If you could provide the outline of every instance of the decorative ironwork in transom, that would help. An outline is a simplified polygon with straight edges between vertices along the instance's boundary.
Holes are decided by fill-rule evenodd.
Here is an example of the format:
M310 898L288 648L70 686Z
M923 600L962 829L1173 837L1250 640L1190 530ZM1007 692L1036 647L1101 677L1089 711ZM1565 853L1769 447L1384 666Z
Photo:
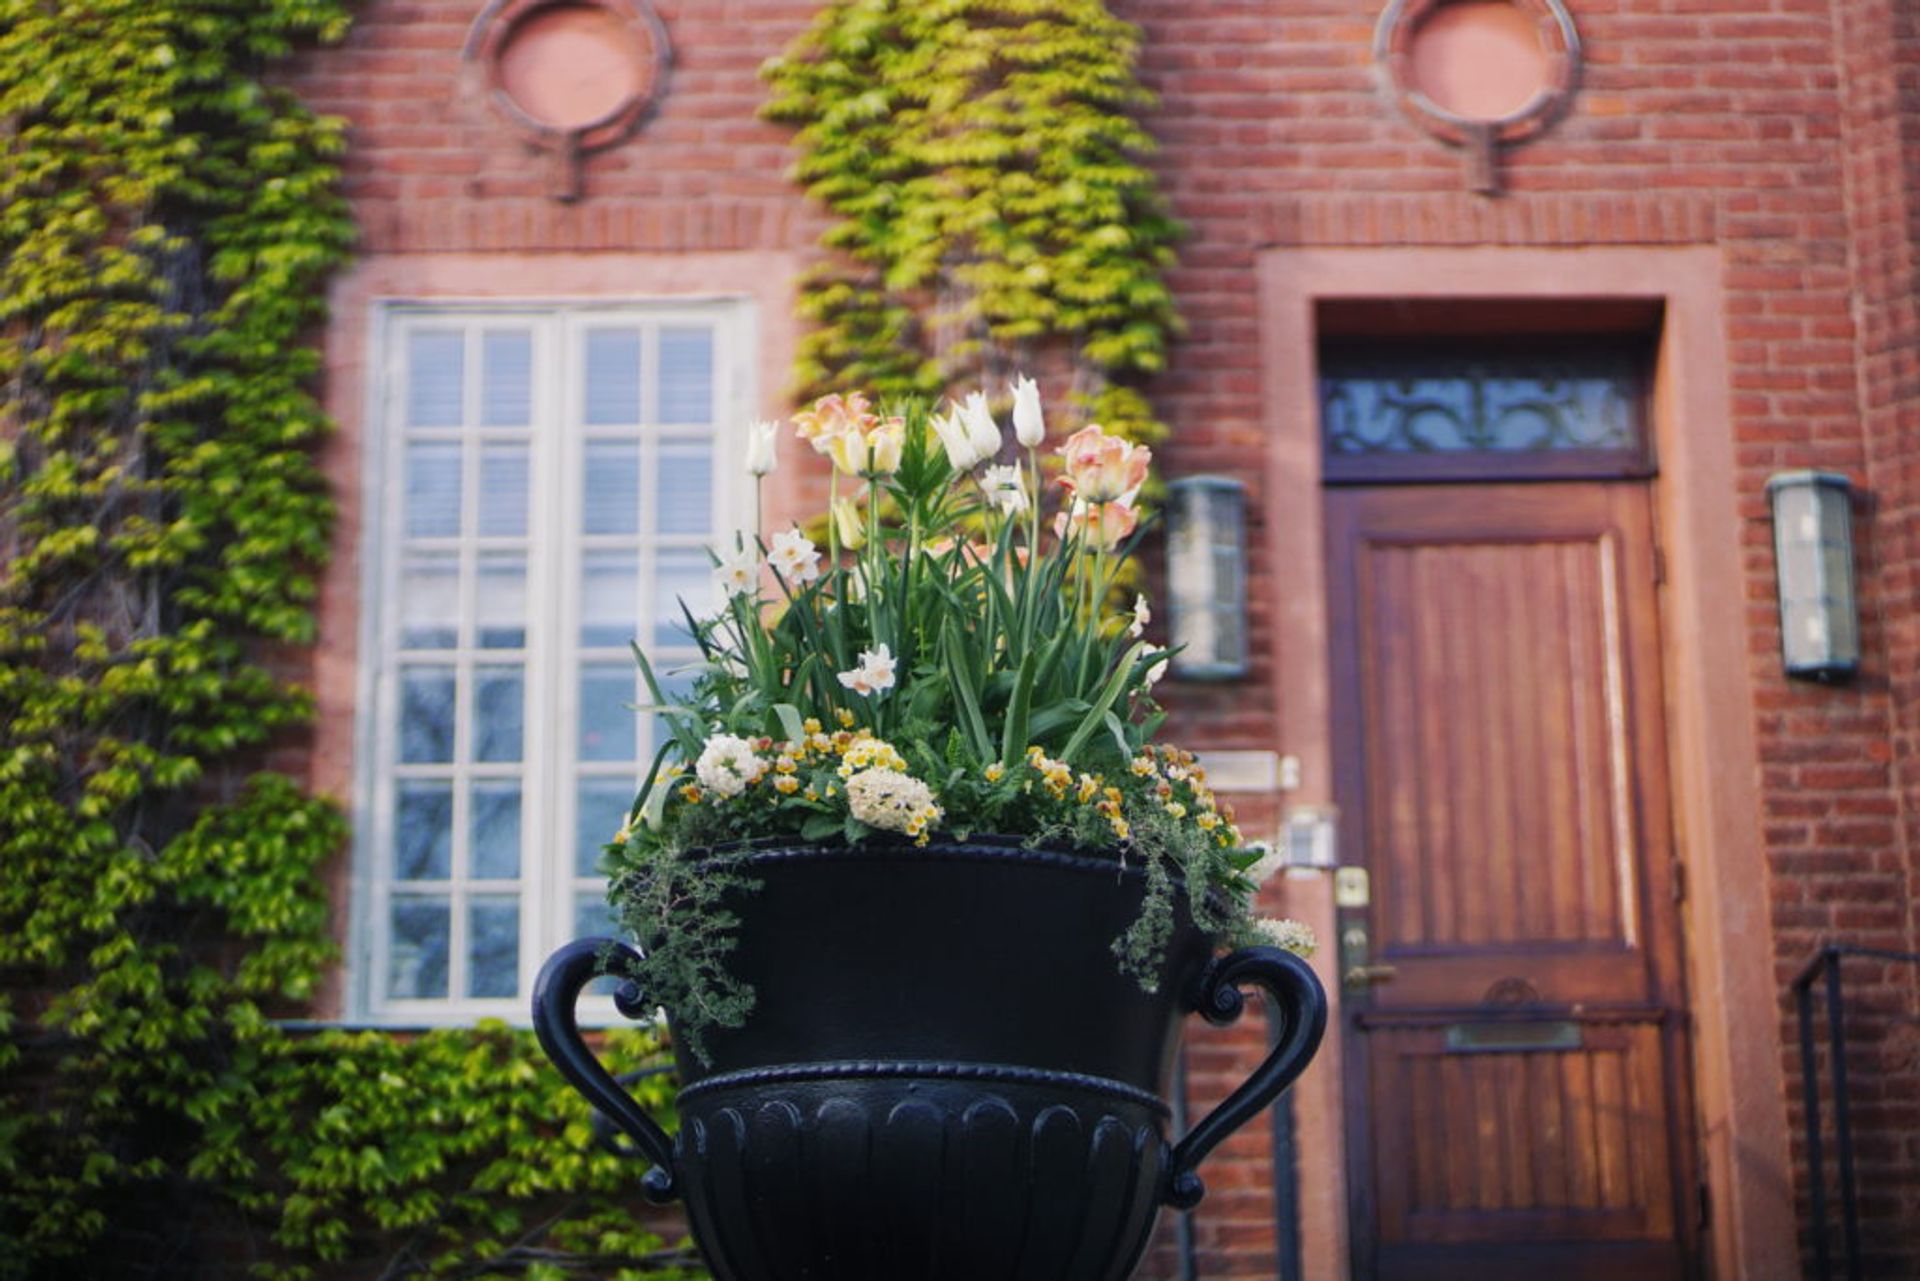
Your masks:
M1622 346L1529 346L1503 351L1389 344L1332 347L1322 350L1319 392L1329 479L1453 477L1464 474L1622 474L1648 471L1645 422L1645 361L1639 352Z

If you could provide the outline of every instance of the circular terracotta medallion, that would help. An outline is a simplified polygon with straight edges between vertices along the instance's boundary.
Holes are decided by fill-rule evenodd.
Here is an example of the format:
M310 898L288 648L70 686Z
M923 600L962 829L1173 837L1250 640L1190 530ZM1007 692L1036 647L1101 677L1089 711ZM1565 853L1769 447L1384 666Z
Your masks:
M1543 129L1570 99L1578 69L1579 43L1571 18L1559 0L1396 0L1383 14L1376 32L1374 54L1392 95L1409 117L1450 142L1484 131L1502 142L1518 141Z

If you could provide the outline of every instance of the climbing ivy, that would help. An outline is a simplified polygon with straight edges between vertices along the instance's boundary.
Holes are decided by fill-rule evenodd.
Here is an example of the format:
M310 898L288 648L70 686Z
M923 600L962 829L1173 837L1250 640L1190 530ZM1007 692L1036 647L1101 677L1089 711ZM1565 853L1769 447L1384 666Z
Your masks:
M1177 235L1142 161L1153 141L1133 115L1153 101L1134 75L1141 35L1097 0L832 0L800 39L762 72L774 91L766 116L797 126L797 177L836 218L822 237L827 255L803 284L802 311L812 323L796 362L801 396L860 386L887 396L937 393L952 386L1002 386L1015 371L1066 374L1079 416L1145 442L1165 436L1137 385L1162 368L1178 319L1163 275Z
M0 1277L199 1276L220 1263L293 1278L330 1263L377 1261L385 1276L671 1276L678 1257L632 1219L632 1166L586 1150L585 1110L542 1065L528 1036L498 1027L418 1035L299 1034L271 1017L310 997L331 958L323 868L344 840L340 814L284 775L243 770L309 717L312 703L275 665L312 638L315 571L327 552L332 508L311 451L326 426L310 391L326 276L346 255L352 234L334 166L343 132L259 77L297 44L340 37L348 13L334 0L0 0L0 756ZM656 1047L632 1033L610 1048L629 1067Z

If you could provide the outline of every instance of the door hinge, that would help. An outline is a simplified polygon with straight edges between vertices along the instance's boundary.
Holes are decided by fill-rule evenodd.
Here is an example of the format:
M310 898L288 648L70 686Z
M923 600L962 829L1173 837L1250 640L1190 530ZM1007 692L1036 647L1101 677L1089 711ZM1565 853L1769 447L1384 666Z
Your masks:
M1703 1179L1696 1184L1696 1230L1705 1232L1711 1225L1711 1198L1709 1184Z
M1676 904L1685 903L1687 892L1687 879L1686 864L1676 859L1672 865L1672 901Z

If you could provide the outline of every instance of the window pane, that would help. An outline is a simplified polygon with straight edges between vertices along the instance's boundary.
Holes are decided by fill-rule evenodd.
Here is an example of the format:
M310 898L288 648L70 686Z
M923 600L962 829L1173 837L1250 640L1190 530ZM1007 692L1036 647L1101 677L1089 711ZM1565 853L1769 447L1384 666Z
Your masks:
M397 896L392 903L389 945L389 994L396 998L443 998L447 995L450 918L449 900L440 896Z
M585 370L585 422L589 425L637 425L640 420L641 352L640 332L636 329L600 329L587 330Z
M1334 349L1322 353L1320 395L1328 451L1335 454L1419 453L1469 451L1530 452L1573 450L1632 451L1642 447L1639 362L1631 353L1601 348L1477 351L1398 347L1381 344L1363 349Z
M457 642L459 564L457 555L436 553L415 553L407 556L403 565L400 588L401 625L400 646L407 649L433 649L452 648Z
M462 405L464 373L464 337L458 330L414 330L409 334L407 356L408 375L407 420L410 425L422 427L459 426L463 420Z
M624 938L626 933L613 910L607 902L604 888L576 892L575 901L573 938ZM612 997L621 985L621 980L610 976L594 979L583 991L590 996Z
M703 534L712 529L712 453L710 445L662 449L656 482L655 511L658 532L672 534Z
M713 578L710 559L703 550L666 550L656 556L653 613L653 642L658 645L686 646L693 643L682 610L682 601L697 619L712 612Z
M523 330L489 330L482 337L482 356L481 421L484 426L520 426L528 424L531 418L531 335Z
M697 662L675 660L664 664L655 663L655 675L663 696L670 703L685 702L690 696L701 665Z
M408 446L406 453L405 484L405 527L408 535L414 537L449 537L459 535L461 515L461 447L452 443L417 443Z
M591 551L583 554L581 574L581 617L580 644L585 647L627 646L637 634L639 561L637 554L617 551Z
M525 644L526 584L525 557L517 553L486 553L479 558L476 591L476 645L482 648L522 648Z
M399 758L402 763L445 763L453 759L456 680L452 667L404 666L401 671L400 747Z
M490 445L483 450L480 465L480 478L478 531L482 536L521 537L526 535L529 479L529 453L524 445Z
M713 337L710 328L664 328L660 334L660 422L664 424L693 424L710 422L712 417Z
M637 757L636 713L630 708L635 700L636 670L630 662L581 665L579 682L579 758L591 761L633 761Z
M519 878L522 813L521 787L518 781L484 781L473 784L471 795L470 874L475 880L513 880Z
M598 875L603 847L611 842L624 823L635 797L636 786L629 777L612 778L584 778L579 781L576 806L575 873L584 876Z
M615 913L608 903L604 889L576 891L573 924L575 938L604 937L624 938L624 931Z
M518 992L519 908L517 899L504 896L475 897L469 904L467 995L478 998L512 997Z
M445 880L450 876L453 815L453 792L451 784L428 782L403 782L398 786L395 816L395 878L401 880Z
M585 450L583 532L589 534L633 534L639 530L640 448L637 444L617 442L591 442Z
M514 762L522 759L524 708L524 682L522 670L518 666L481 667L475 670L473 712L474 738L473 760L483 762Z

